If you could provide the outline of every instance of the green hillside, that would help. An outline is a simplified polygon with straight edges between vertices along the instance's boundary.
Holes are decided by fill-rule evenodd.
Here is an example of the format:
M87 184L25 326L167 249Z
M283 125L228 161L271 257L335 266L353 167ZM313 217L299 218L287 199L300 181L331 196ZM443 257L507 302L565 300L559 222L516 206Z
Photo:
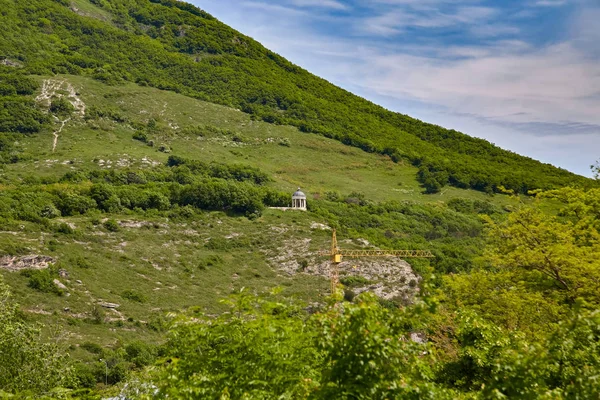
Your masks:
M249 38L231 29L204 12L180 1L73 1L38 0L25 2L2 0L2 22L5 30L0 48L0 54L23 64L24 72L43 75L61 73L91 76L107 84L117 85L127 81L173 91L192 97L240 109L257 119L276 124L296 126L303 132L320 134L369 152L388 155L395 161L403 160L419 168L418 179L430 193L436 192L446 185L492 192L500 185L521 193L534 189L558 187L568 184L588 185L589 181L573 174L500 149L485 141L416 120L401 114L393 113L338 88L290 63Z
M41 121L39 133L5 133L0 200L0 241L2 273L29 322L37 321L65 331L72 358L79 361L78 379L103 382L98 351L112 360L110 384L120 382L135 363L120 353L126 346L154 346L165 340L166 314L196 307L212 314L226 310L219 300L242 288L257 294L268 294L274 287L282 287L281 297L307 302L324 302L329 293L328 261L316 253L330 246L331 227L337 228L344 247L361 248L431 249L437 256L433 261L414 260L412 268L403 262L379 272L379 263L351 261L342 265L342 280L348 284L348 294L379 284L389 293L381 302L394 307L411 301L420 281L432 268L440 272L469 271L481 250L483 225L478 214L500 215L518 203L514 198L449 187L436 194L425 194L416 178L417 168L316 135L307 135L296 128L257 121L240 111L168 91L126 83L112 87L92 78L74 75L24 76L20 69L5 69L13 85L27 87L6 104L36 104L31 121ZM264 207L289 205L291 193L299 186L309 195L309 213L273 211ZM50 268L35 272L37 256L50 257ZM34 264L14 267L33 256ZM29 117L19 112L10 121ZM53 280L58 279L66 288L57 288ZM102 305L119 304L115 310Z
M599 298L600 222L597 182L500 149L484 141L388 111L315 77L189 4L174 0L0 0L0 259L0 398L103 398L120 395L130 398L451 399L500 398L595 398L600 364ZM330 260L317 253L330 248L333 228L344 249L429 249L435 259L347 258L340 265L339 290L330 294ZM298 186L308 195L308 211L280 211ZM554 189L535 196L521 195L537 188ZM500 195L503 186L518 196Z

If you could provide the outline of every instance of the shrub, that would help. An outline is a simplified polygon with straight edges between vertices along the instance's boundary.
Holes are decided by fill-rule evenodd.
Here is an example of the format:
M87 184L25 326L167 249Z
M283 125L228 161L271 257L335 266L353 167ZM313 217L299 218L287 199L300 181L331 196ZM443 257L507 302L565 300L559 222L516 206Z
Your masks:
M344 289L344 299L345 301L352 302L356 296L356 295L353 290L346 288L348 289Z
M73 234L75 231L70 225L64 222L62 222L56 227L56 231L59 233L68 234Z
M50 218L48 219L56 218L61 216L61 211L52 204L45 206L41 211L40 215L44 218Z
M67 353L57 345L58 340L48 340L48 332L42 335L42 326L25 320L17 305L13 303L7 287L3 283L0 275L0 330L0 398L13 398L12 393L19 393L14 398L40 398L48 394L55 387L65 387L73 382L73 372L69 365Z
M97 204L99 208L105 211L109 211L115 201L109 202L112 199L116 198L116 192L113 186L105 183L91 185L90 191L90 196Z
M103 310L100 306L94 305L91 312L92 320L93 323L98 325L103 323L104 321L105 314Z
M91 198L74 193L70 192L59 192L58 194L59 198L56 205L57 207L64 216L70 216L74 215L83 214L87 212L88 210L95 209L97 206L96 202Z
M21 275L28 277L28 287L41 292L48 293L53 293L60 296L63 294L63 291L57 287L54 283L54 279L58 277L57 271L53 268L49 268L40 270L28 269L21 271Z
M119 231L120 227L117 221L113 219L107 219L109 220L105 221L103 225L105 228L106 229L111 232L115 232Z
M73 105L64 97L55 98L51 101L50 108L50 112L59 116L66 117L70 115L75 109Z
M148 344L141 341L135 341L130 343L125 346L125 353L126 351L125 359L128 361L133 363L137 368L141 368L152 363L156 358L156 349L152 346Z
M308 266L309 265L308 260L304 259L299 262L299 267L300 271L305 271Z
M198 269L204 270L210 267L214 267L223 265L223 258L217 255L211 255L199 261L198 265Z
M74 366L74 370L75 378L77 382L77 387L91 389L95 388L97 381L96 376L93 369L89 366L85 364L81 363L76 363Z
M88 260L81 256L76 256L78 257L75 257L70 261L71 265L80 268L84 269L88 269L92 267L91 263Z
M122 294L122 297L139 303L145 303L147 299L146 296L132 289L127 289L129 290L125 290Z
M149 139L147 134L143 132L139 131L138 131L133 134L133 139L136 140L140 141L144 143L147 143Z
M367 285L371 283L371 281L361 276L357 276L353 275L354 276L349 276L341 278L340 281L343 285L351 287L363 286Z
M102 354L104 350L103 349L99 344L92 342L84 342L79 346L83 349L91 353L96 354Z

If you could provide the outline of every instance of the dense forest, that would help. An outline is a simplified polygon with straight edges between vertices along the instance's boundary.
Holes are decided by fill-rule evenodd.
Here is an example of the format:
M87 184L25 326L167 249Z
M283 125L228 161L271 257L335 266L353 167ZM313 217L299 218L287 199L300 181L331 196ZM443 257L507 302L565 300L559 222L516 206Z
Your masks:
M37 0L25 2L2 0L1 20L5 29L0 47L0 55L22 67L21 73L42 75L61 74L87 74L112 86L127 81L182 93L189 96L238 108L264 121L297 126L303 132L320 134L367 151L387 155L399 162L403 160L419 167L418 177L428 193L436 193L446 184L493 193L503 187L522 194L535 189L552 189L568 184L591 185L590 181L566 171L501 149L488 142L389 111L332 85L296 66L247 37L221 23L206 13L188 4L170 0L93 0L98 12L92 18L68 1ZM3 110L0 124L5 132L35 132L44 122L30 109L17 122L11 119L27 104L27 88L12 87L12 78L4 77L1 90Z

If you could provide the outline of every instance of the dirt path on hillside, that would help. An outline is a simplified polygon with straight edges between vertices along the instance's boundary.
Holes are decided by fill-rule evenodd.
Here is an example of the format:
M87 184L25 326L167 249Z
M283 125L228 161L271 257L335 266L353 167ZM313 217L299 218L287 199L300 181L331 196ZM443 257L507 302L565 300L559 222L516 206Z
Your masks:
M71 103L75 110L74 114L82 118L85 116L86 109L86 105L70 82L63 80L58 80L48 79L43 82L41 93L36 97L36 101L45 108L49 110L53 99L60 98L64 98ZM62 120L55 116L54 115L54 120L60 126L54 130L53 135L52 152L55 152L57 147L59 138L62 131L68 122L72 120L72 117Z
M62 121L60 121L57 117L58 122L61 124L59 129L54 131L53 134L53 139L52 152L54 153L56 149L56 147L58 143L59 135L66 124L67 122L71 120L71 118L68 118Z

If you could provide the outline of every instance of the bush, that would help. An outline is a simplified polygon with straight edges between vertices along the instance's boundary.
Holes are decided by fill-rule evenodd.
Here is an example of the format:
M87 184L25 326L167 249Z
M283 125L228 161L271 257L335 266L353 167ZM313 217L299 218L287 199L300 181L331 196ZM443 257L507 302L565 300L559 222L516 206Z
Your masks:
M103 310L100 306L94 305L91 312L92 320L93 323L98 325L103 323L104 321L105 314Z
M80 257L76 257L71 260L71 265L72 265L79 268L87 269L92 267L92 264L87 260L83 257L79 256Z
M64 97L53 98L50 105L50 112L59 116L63 117L67 117L72 114L75 109L73 105Z
M308 260L304 259L299 262L299 270L301 271L305 271L309 264Z
M340 281L343 285L350 287L364 286L367 285L371 284L371 281L361 276L353 275L354 276L349 276L341 278Z
M104 350L101 345L98 344L93 342L84 342L79 346L83 349L91 353L101 355L99 354L103 354Z
M53 293L60 296L63 294L63 291L57 287L54 283L54 279L58 279L58 272L53 268L49 268L47 269L38 270L30 269L22 270L21 275L28 277L28 287L41 292L48 293Z
M139 303L145 303L147 300L146 296L134 290L130 289L127 290L126 290L122 293L122 297Z
M214 267L223 265L223 258L217 255L211 255L201 260L198 263L198 269L205 270L210 267Z
M90 210L97 208L97 203L92 199L88 197L75 193L71 192L59 192L58 195L59 197L56 205L58 209L59 209L63 216L71 216L85 213Z
M133 134L133 139L136 140L140 141L144 143L147 143L149 139L147 134L143 132L139 131L138 131Z
M120 230L120 227L117 221L113 219L107 219L109 220L105 221L103 225L105 228L106 229L111 232L116 232Z
M56 231L59 233L68 234L73 234L75 231L70 225L64 222L62 222L56 227Z
M61 211L52 204L45 206L42 210L40 214L43 218L53 219L61 216Z
M344 289L344 300L348 302L352 302L356 296L356 294L350 289Z
M11 98L11 100L0 102L0 132L15 132L29 134L39 132L42 128L48 124L49 120L48 116L39 110L36 103L32 100L16 98Z
M115 200L110 200L116 198L117 201L119 201L118 197L116 197L116 192L113 186L105 183L101 183L92 185L90 189L90 197L96 202L98 207L102 210L106 211L110 211L113 206Z
M13 303L7 287L3 283L0 275L0 398L12 398L14 393L21 393L13 398L39 398L49 393L55 387L65 387L73 383L73 372L68 360L68 353L57 345L58 340L48 340L48 330L42 335L42 326L25 320L17 305Z
M125 346L125 350L126 354L125 359L130 362L134 364L135 367L140 368L149 365L155 361L156 357L156 349L152 346L141 341L135 341L130 343Z
M92 389L96 387L97 379L93 369L88 365L81 363L75 363L74 370L75 378L77 381L77 387L81 388L85 388Z

